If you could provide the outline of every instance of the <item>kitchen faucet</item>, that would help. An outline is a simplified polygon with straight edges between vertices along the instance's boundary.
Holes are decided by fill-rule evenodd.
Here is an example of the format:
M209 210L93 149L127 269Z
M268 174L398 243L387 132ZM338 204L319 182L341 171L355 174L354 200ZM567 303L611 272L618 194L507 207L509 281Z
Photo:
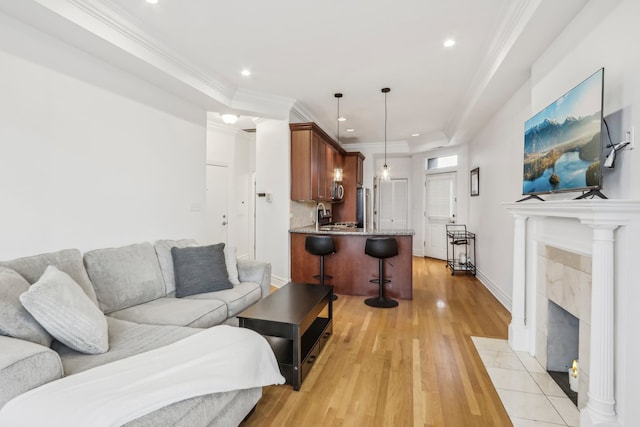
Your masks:
M318 204L316 210L316 224L315 222L316 227L316 231L320 230L319 229L319 219L317 213L317 212L322 206L323 215L327 216L326 215L326 209L325 205L321 202L319 203Z
M320 209L321 206L323 210L323 215L326 215L326 209L325 205L321 202L319 204L318 202L317 209Z

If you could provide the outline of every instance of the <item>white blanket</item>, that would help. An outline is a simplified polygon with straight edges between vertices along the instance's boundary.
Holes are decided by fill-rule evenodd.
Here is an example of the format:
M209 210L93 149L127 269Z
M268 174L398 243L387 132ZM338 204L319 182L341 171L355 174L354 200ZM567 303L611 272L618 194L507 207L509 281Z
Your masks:
M175 402L206 394L285 383L285 378L281 375L273 352L265 339L251 330L227 326L216 326L167 346L107 364L51 382L12 399L0 411L0 426L118 426Z

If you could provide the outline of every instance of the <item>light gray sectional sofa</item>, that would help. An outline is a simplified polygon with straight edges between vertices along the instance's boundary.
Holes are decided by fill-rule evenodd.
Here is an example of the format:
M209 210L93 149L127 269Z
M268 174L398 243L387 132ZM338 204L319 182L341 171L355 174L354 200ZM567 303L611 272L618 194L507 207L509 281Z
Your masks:
M169 344L218 324L237 324L236 314L270 294L271 267L269 263L235 259L235 253L225 252L225 259L232 288L218 291L198 293L181 298L175 298L176 281L171 249L197 246L193 240L164 241L141 243L125 247L93 250L83 254L74 248L0 263L0 311L12 304L12 283L18 283L23 278L30 284L37 282L50 265L72 277L86 295L107 316L109 350L101 354L86 354L53 339L49 347L36 326L22 322L24 314L19 312L7 320L9 309L0 314L0 408L14 397L50 381ZM188 399L165 407L127 424L133 426L230 426L239 424L253 408L262 395L261 387L209 395Z

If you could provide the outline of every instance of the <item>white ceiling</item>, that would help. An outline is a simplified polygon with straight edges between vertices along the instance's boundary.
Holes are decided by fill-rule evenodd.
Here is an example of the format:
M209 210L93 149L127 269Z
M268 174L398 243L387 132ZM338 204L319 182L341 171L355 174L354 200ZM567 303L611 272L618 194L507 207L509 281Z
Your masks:
M384 140L384 97L380 89L388 86L388 142L406 141L411 152L464 142L528 79L531 64L588 1L584 0L313 0L241 0L222 2L207 0L161 0L154 6L143 0L0 0L0 9L164 87L215 113L236 112L244 117L236 126L251 126L250 117L288 117L290 108L303 120L315 121L334 137L337 132L337 105L333 93L342 92L341 113L348 119L339 126L341 143L375 143ZM444 48L442 42L451 37L458 43L452 48ZM239 75L243 67L252 70L250 78Z

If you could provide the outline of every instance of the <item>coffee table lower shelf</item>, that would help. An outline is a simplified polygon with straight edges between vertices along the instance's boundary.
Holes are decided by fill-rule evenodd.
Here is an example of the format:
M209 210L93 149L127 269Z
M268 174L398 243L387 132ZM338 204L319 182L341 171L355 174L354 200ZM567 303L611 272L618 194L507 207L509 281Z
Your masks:
M302 337L299 357L295 357L294 340L280 337L265 335L265 337L270 344L278 361L281 373L285 378L287 384L292 384L295 390L299 390L301 384L307 376L313 365L332 333L332 322L325 318L318 318ZM294 361L296 358L300 362Z
M332 313L332 302L333 288L329 286L300 283L289 283L238 315L239 326L251 329L265 337L270 344L278 361L280 370L286 381L297 391L313 366L315 361L333 332Z

